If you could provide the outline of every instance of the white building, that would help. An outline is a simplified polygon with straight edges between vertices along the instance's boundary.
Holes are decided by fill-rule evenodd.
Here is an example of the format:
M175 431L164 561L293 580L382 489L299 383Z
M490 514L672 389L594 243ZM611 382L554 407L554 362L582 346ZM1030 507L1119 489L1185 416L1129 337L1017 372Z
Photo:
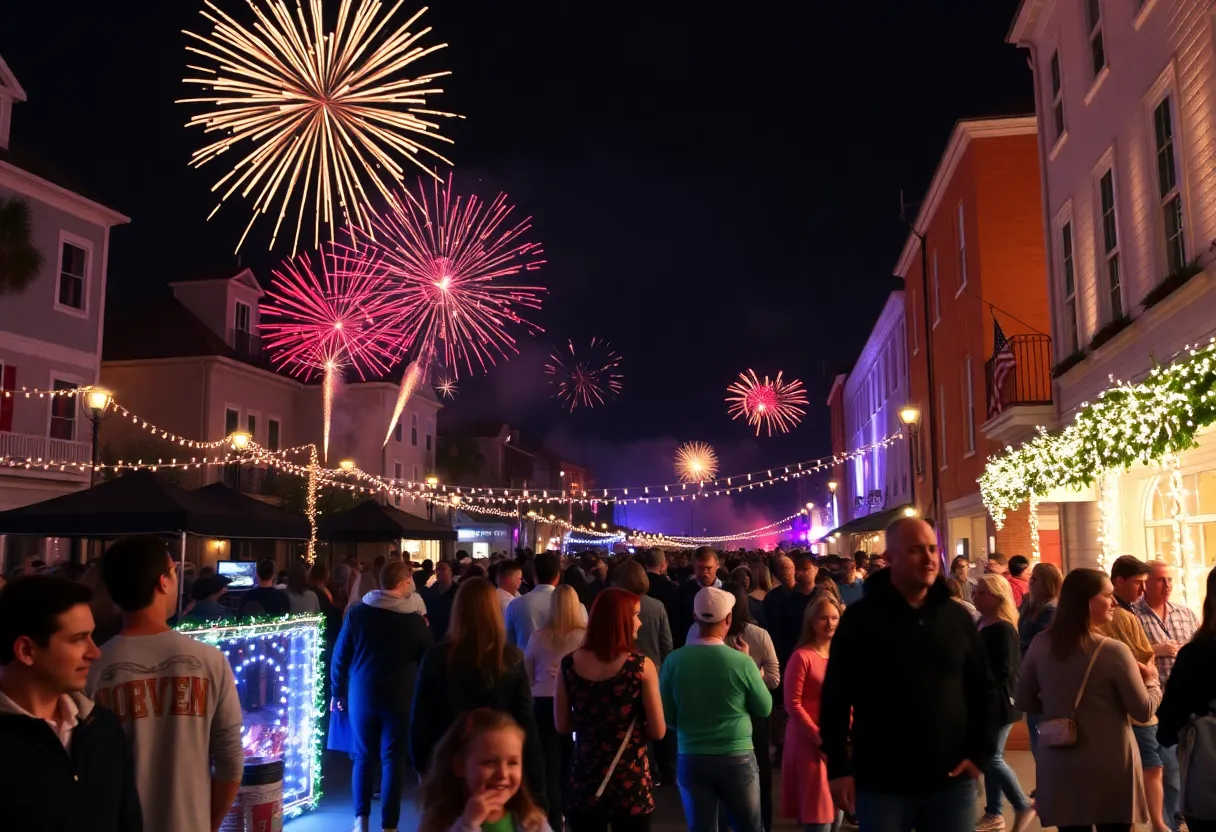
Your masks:
M853 368L844 381L843 398L845 450L850 453L875 445L901 430L899 410L908 403L908 374L906 344L904 291L893 291L887 300ZM848 531L874 534L882 531L893 514L911 503L913 483L909 443L898 442L855 456L844 464L837 495L841 524L855 523ZM870 518L870 523L856 523L861 518Z
M1156 361L1167 365L1185 346L1207 341L1216 331L1216 282L1213 278L1216 236L1216 85L1212 3L1205 0L1090 0L1086 3L1022 0L1007 40L1028 50L1034 73L1046 227L1053 342L1056 350L1056 427L1068 424L1083 405L1117 380L1142 381ZM1161 470L1139 465L1127 473L1106 477L1106 501L1113 523L1106 552L1128 552L1145 558L1169 557L1173 536ZM1198 449L1181 455L1191 536L1198 556L1208 568L1216 562L1216 443L1208 433ZM1097 565L1103 559L1097 489L1060 503L1064 565L1070 567ZM1186 280L1188 266L1198 273Z

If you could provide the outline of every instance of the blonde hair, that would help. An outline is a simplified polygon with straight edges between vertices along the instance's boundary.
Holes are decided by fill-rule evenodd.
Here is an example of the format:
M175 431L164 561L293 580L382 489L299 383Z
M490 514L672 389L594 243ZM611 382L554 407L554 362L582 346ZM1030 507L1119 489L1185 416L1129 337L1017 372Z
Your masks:
M524 732L509 714L488 708L479 708L458 716L436 747L420 791L419 799L421 814L418 826L418 832L447 832L463 813L468 799L467 785L456 769L469 753L474 742L484 734L497 731L514 731L523 743ZM514 795L508 799L504 807L519 827L528 832L537 832L545 826L546 814L531 797L525 778Z
M1008 581L1003 575L995 574L985 574L978 577L977 581L983 584L986 590L1001 601L996 613L998 618L1007 622L1016 630L1018 626L1018 614L1013 599L1011 586Z
M808 605L804 613L801 631L795 649L800 648L811 643L816 639L816 635L814 625L825 608L834 608L838 615L843 614L843 607L835 597L826 593L819 593Z
M576 591L570 585L559 585L551 595L548 617L545 630L550 646L555 649L561 646L572 632L586 629L587 621Z
M1063 581L1063 577L1058 567L1053 564L1045 562L1041 562L1033 568L1031 575L1032 580L1029 591L1029 601L1026 608L1027 615L1032 618L1036 616L1050 603L1057 602L1060 594Z

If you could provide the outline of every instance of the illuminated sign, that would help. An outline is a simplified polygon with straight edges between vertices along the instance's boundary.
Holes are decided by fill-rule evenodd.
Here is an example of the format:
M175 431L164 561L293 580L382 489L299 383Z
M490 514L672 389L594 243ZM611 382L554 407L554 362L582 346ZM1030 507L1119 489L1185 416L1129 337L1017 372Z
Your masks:
M503 529L487 529L463 528L457 530L457 536L459 541L469 541L489 537L507 537L507 531Z

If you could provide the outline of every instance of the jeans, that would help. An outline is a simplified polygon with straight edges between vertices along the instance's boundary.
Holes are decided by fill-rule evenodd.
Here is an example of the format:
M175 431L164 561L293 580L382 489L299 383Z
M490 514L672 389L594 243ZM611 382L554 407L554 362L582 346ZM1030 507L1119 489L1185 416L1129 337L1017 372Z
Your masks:
M382 766L381 789L381 828L396 829L400 818L401 800L401 768L407 753L409 716L388 710L362 706L352 702L351 719L355 747L352 786L355 817L369 817L374 775L368 768L378 754Z
M607 832L611 828L612 832L649 832L651 825L651 814L619 814L600 812L572 812L568 819L572 832Z
M760 804L759 772L755 754L749 751L743 754L725 755L703 755L679 754L677 766L677 779L689 832L719 832L719 808L724 806L732 828L737 832L764 832Z
M975 832L975 782L965 777L940 790L926 794L887 794L859 791L856 796L856 815L860 829L866 832Z
M752 716L752 737L758 769L761 818L764 832L772 832L773 812L772 762L769 752L770 730L770 721L768 717L758 717Z
M1179 761L1177 755L1177 746L1168 747L1160 746L1159 751L1163 764L1163 786L1164 790L1163 811L1164 821L1175 831L1179 828L1178 815L1180 808L1181 786Z
M1013 724L1002 726L997 735L996 750L993 756L983 768L987 814L1000 816L1002 812L1002 793L1007 796L1015 811L1021 812L1031 808L1031 803L1022 789L1016 775L1003 758L1003 752Z
M548 806L548 817L551 830L562 830L563 797L566 777L570 768L572 740L570 736L559 733L556 728L554 717L554 699L550 697L536 697L534 701L534 713L545 762L545 789Z

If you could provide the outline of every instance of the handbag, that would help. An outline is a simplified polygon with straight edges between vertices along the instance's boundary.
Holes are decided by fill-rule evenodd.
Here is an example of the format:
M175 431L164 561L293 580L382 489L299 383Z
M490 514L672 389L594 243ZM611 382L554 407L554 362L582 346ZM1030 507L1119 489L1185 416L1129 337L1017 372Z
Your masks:
M1044 720L1038 724L1038 735L1040 743L1050 748L1067 748L1075 746L1078 740L1078 735L1076 721L1076 714L1082 699L1094 665L1099 653L1107 640L1105 638L1100 641L1092 654L1080 687L1075 698L1073 712L1071 717Z
M602 795L613 773L630 741L632 733L637 723L637 717L635 716L629 725L623 740L608 768L604 777L594 795L594 799L598 800Z

